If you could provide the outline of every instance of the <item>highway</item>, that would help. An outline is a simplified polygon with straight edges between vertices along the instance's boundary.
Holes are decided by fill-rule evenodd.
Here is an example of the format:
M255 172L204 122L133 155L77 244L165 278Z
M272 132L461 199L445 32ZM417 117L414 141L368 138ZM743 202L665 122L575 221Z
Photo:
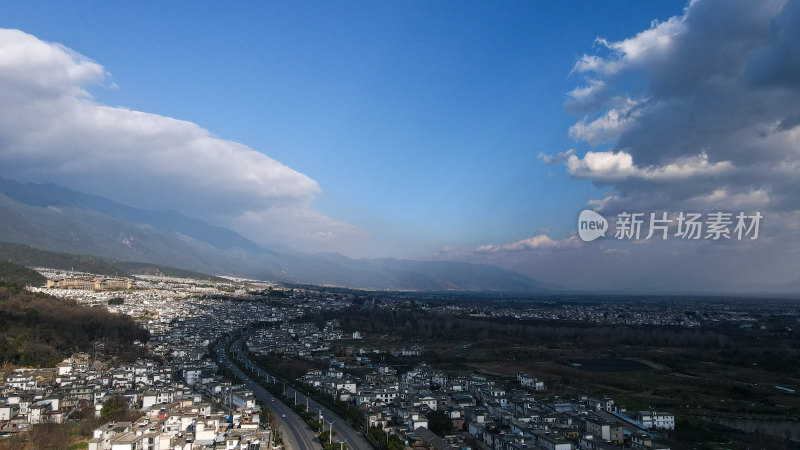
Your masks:
M360 450L371 450L373 448L360 433L359 433L344 419L315 401L311 397L308 398L300 391L295 392L293 388L286 386L287 397L293 399L296 394L297 404L307 404L311 412L317 411L323 418L326 429L328 429L330 423L333 422L333 431L337 434L333 437L332 443L344 441L349 449ZM264 378L273 379L275 377L260 368L248 359L242 351L242 339L240 338L233 343L230 350L237 352L245 358L245 364ZM280 403L276 398L275 403ZM291 409L287 405L286 408Z
M291 450L321 449L322 447L310 428L300 416L292 409L283 403L253 380L243 373L231 360L225 348L230 338L225 338L216 347L218 361L231 369L236 376L243 380L247 387L253 391L255 396L260 400L274 413L280 429L285 448Z

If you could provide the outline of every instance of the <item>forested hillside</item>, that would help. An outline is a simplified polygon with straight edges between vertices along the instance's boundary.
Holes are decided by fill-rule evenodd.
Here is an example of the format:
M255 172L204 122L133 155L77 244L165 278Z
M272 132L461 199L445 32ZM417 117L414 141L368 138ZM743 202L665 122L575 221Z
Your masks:
M67 270L74 270L96 274L105 275L118 275L123 273L120 269L99 258L80 256L63 253L46 251L34 248L26 245L3 242L0 242L0 260L13 262L17 264L32 267L46 267Z
M21 286L41 286L45 284L46 278L36 271L20 265L9 262L0 262L0 282L4 282L10 284L15 284Z
M102 258L41 250L26 245L10 243L0 241L0 260L12 262L21 265L31 267L44 267L65 270L75 270L94 274L115 276L136 275L158 275L202 279L222 280L220 278L205 274L162 265L139 262L116 261Z
M103 307L85 307L72 300L28 292L17 286L0 283L0 363L33 366L53 366L73 351L90 351L96 348L107 353L117 355L124 359L132 359L138 355L134 341L146 342L150 334L128 317L111 313Z

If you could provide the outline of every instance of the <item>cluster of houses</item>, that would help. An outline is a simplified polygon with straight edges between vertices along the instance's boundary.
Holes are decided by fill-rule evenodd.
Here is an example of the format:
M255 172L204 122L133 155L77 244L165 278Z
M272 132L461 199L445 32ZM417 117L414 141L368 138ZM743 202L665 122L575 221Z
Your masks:
M333 356L331 340L339 339L341 334L337 321L330 321L321 329L310 323L296 323L259 330L248 339L248 348L256 354L268 353L328 362L328 370L310 370L300 380L339 401L352 403L361 410L369 426L381 426L386 433L400 435L407 445L429 448L432 440L427 434L429 414L434 411L444 411L455 427L448 444L463 448L478 445L491 449L545 448L557 450L619 448L663 449L668 447L658 442L665 432L675 429L674 414L655 411L630 412L616 406L613 400L584 397L566 399L547 394L544 381L531 374L521 373L513 380L478 374L454 377L423 364L401 375L379 361L381 351L364 345L346 345L339 349L340 355ZM394 357L417 357L425 350L420 344L411 344L389 351ZM369 371L365 376L351 375L365 369Z
M349 338L335 319L320 326L295 321L304 314L350 307L354 295L304 289L287 289L274 296L273 286L239 282L203 282L159 276L139 276L116 292L96 288L96 278L83 273L43 272L51 281L47 287L34 290L75 298L83 304L106 306L109 310L131 315L151 332L148 350L165 363L143 362L110 367L85 355L75 355L52 369L22 369L6 374L0 393L0 434L14 433L36 423L68 421L76 411L89 407L99 414L104 400L110 395L122 395L145 415L133 423L108 423L96 430L89 449L118 449L259 448L273 437L258 425L261 413L251 391L218 378L214 364L200 365L210 341L256 321L282 323L278 326L258 328L246 341L250 351L326 361L329 369L309 371L302 380L333 397L359 408L370 426L381 426L387 434L397 434L411 448L473 448L504 449L543 448L557 450L620 448L662 449L663 433L675 427L674 414L656 411L627 412L611 399L583 397L561 398L548 393L544 382L531 374L520 374L513 380L480 373L454 377L423 364L401 375L382 361L385 350L351 342L334 357L331 341ZM466 306L422 306L459 314L485 315L524 314L528 317L608 317L607 311L556 305L550 310L535 309L525 312L492 308L468 310ZM445 413L453 425L453 432L442 440L427 430L433 412ZM418 359L426 349L420 344L408 343L388 351L394 357ZM670 309L654 315L658 321L684 321ZM638 323L645 319L613 314L614 320ZM402 308L404 299L388 303L382 307ZM377 308L373 298L362 305L365 310ZM362 333L352 332L352 340L362 341ZM122 303L108 304L111 297L123 298Z
M296 356L301 358L308 357L313 353L324 352L330 350L329 341L341 339L343 334L338 320L332 320L327 322L322 329L311 323L293 323L278 327L268 327L257 330L248 338L248 349L257 354L275 353L276 354Z
M202 367L162 364L147 360L112 367L86 353L78 353L68 358L54 368L36 369L16 369L5 375L0 391L0 434L9 436L41 423L61 423L83 417L87 409L100 419L104 401L117 396L123 397L134 411L141 411L142 417L132 423L107 423L96 429L89 443L89 450L180 449L246 449L269 448L270 432L260 426L262 413L251 391L243 386L223 381L212 363Z
M182 450L215 449L237 450L268 449L272 447L272 435L271 430L260 427L257 414L249 414L238 412L215 411L212 405L192 397L188 397L142 410L145 414L134 422L109 422L94 430L92 438L88 442L88 450Z
M57 296L72 298L85 305L106 307L109 311L129 315L150 332L148 351L154 356L176 363L189 363L199 360L206 352L210 341L255 322L287 322L308 313L340 309L351 306L353 296L348 294L331 294L309 289L276 290L273 283L236 279L221 281L208 281L152 275L140 275L127 279L108 279L85 273L38 268L39 272L47 278L47 286L30 290ZM262 341L296 354L305 354L311 349L319 350L326 340L335 340L343 337L338 321L331 321L321 329L309 324L300 324L288 331L272 336L265 334ZM275 296L265 296L264 292L279 293ZM259 341L257 337L251 342L257 347ZM112 298L120 301L108 303Z
M545 383L531 374L519 374L515 380L496 381L493 377L477 374L460 377L452 377L425 364L421 364L401 376L392 368L380 367L363 378L345 374L341 369L311 370L302 377L302 381L342 401L352 401L363 413L370 426L381 426L386 433L397 434L410 446L419 441L430 442L427 432L430 414L436 411L444 412L453 424L453 433L444 440L448 448L469 446L476 443L488 449L509 450L528 448L542 448L553 450L631 448L664 450L668 447L657 442L662 433L675 428L674 414L663 412L643 411L632 414L615 406L613 399L582 397L568 399L547 395Z

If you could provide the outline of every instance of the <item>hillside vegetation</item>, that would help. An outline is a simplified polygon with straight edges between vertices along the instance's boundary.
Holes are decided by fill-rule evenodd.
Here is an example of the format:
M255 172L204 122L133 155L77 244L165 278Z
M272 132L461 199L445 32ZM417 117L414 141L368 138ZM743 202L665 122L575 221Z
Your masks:
M34 270L28 268L20 265L9 262L0 262L0 282L4 282L8 284L13 284L21 286L41 286L45 284L46 278Z
M78 271L104 275L115 275L123 272L102 259L41 250L26 245L0 242L0 260L13 262L17 264L29 267L46 267L65 270L74 270Z
M119 268L129 275L157 275L181 278L190 278L199 280L226 281L225 279L198 272L177 268L155 264L135 262L123 262L113 261L114 266Z
M150 334L127 316L111 313L103 307L85 307L72 300L29 292L17 286L0 283L0 363L31 366L53 366L70 353L76 351L91 351L95 349L127 359L133 359L138 355L134 341L146 342Z
M201 279L212 279L218 281L222 279L202 273L149 263L117 261L102 258L47 251L34 248L28 245L0 242L0 261L9 261L19 265L31 267L44 267L65 270L71 270L109 276L140 275L154 274L168 276Z

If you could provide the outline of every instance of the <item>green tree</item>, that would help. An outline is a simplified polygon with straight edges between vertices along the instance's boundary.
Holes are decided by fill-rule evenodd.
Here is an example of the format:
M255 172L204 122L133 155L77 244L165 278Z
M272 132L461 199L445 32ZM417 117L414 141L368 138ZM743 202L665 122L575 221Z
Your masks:
M129 412L129 406L127 401L124 396L116 395L105 400L102 407L100 416L101 420L105 422L118 420L120 418L127 416Z
M428 429L438 435L443 436L453 429L452 421L445 411L437 410L428 414Z
M46 283L46 278L37 272L24 266L23 266L9 262L0 262L0 282L19 285L20 286L42 286Z
M403 443L400 439L398 435L394 434L389 437L387 444L387 450L403 450L405 447Z
M0 363L30 366L53 366L63 359L67 352L92 350L95 342L104 341L106 351L118 357L135 359L142 349L133 342L147 342L150 333L129 317L111 313L104 307L86 307L73 300L54 297L39 293L33 293L17 287L0 284Z

